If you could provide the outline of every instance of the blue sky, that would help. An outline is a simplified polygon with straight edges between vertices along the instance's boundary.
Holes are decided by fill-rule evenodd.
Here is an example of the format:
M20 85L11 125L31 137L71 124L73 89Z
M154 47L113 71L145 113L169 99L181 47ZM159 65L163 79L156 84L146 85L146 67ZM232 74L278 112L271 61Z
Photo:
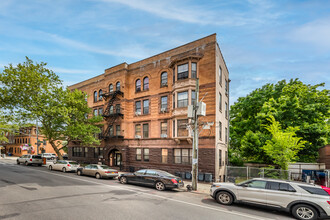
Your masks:
M199 1L177 0L59 0L0 0L0 70L9 63L16 64L25 61L25 55L36 62L47 62L49 68L59 75L67 86L103 73L105 69L123 62L131 63L206 36L215 33L229 70L231 82L230 86L231 104L240 96L245 96L256 88L268 83L274 83L283 79L298 78L308 84L326 83L325 87L329 90L330 68L330 1L324 0L291 0L228 0L224 1L218 0Z

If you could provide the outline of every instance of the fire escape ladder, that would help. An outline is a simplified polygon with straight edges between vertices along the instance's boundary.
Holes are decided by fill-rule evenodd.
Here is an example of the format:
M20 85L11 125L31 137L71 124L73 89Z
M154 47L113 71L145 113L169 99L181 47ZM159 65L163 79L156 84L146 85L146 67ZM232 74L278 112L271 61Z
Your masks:
M113 102L118 99L119 94L120 95L122 96L124 94L120 91L114 91L116 92L105 93L103 96L106 101L109 100L106 108L103 115L102 115L105 119L107 122L107 127L103 134L102 133L102 138L105 139L111 138L115 137L113 133L114 132L114 128L113 126L118 117L119 117L123 118L123 114L120 111L120 109L112 109L112 112L110 112L111 106L113 106ZM113 129L111 135L110 132L111 128Z

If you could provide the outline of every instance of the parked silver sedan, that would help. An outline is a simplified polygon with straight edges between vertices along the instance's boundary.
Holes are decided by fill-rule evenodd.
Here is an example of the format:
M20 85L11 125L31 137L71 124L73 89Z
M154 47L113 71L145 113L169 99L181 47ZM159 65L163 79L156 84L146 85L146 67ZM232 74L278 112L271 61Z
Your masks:
M91 164L84 167L79 167L77 170L77 175L84 175L93 176L97 178L97 179L104 178L111 178L111 179L118 176L118 171L110 167L105 165Z
M58 170L64 172L76 172L78 167L81 166L76 161L58 160L57 162L53 162L48 165L48 169L51 170Z

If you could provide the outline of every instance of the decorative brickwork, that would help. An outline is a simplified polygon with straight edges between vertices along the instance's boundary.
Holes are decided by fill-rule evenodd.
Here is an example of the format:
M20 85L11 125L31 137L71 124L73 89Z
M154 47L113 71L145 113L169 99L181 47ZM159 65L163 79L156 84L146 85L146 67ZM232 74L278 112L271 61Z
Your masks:
M206 116L200 118L200 122L215 122L210 130L201 131L199 143L199 172L212 173L214 180L218 179L220 175L224 175L224 168L219 166L219 148L222 153L221 157L224 158L227 151L227 145L224 139L220 139L218 133L219 120L224 127L222 131L229 127L228 120L224 116L224 112L219 111L218 102L218 93L225 93L225 87L219 84L218 73L219 65L221 66L223 78L228 79L228 72L216 40L216 35L214 34L132 64L123 63L105 70L104 74L95 77L71 86L70 89L80 89L88 94L88 105L93 109L103 108L103 112L110 112L111 104L114 111L118 105L122 116L113 120L105 119L103 130L108 134L103 134L106 138L101 141L99 148L103 149L103 155L95 157L94 148L88 148L83 157L72 157L72 147L82 147L70 143L69 155L72 159L87 163L101 162L125 171L131 171L143 168L152 168L166 170L172 173L179 172L189 172L191 168L190 154L192 146L192 133L183 122L187 121L187 105L192 105L196 82L196 77L199 78L200 90L199 96L206 104ZM110 87L115 91L120 82L120 90L123 94L109 105L108 99L94 99L94 93L102 89L103 93L109 92ZM228 96L222 95L223 101L228 103ZM166 71L167 79L161 78Z

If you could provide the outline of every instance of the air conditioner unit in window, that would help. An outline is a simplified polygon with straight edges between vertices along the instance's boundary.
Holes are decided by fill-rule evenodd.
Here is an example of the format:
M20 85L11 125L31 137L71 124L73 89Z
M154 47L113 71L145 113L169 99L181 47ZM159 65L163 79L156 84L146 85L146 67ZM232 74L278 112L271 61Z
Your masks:
M140 139L142 137L139 135L135 135L135 138Z
M161 138L167 138L167 134L161 134Z
M167 83L161 83L162 88L163 86L167 86Z
M162 113L166 112L166 108L161 108L161 112L164 112Z
M135 112L136 117L137 115L141 115L141 112Z

